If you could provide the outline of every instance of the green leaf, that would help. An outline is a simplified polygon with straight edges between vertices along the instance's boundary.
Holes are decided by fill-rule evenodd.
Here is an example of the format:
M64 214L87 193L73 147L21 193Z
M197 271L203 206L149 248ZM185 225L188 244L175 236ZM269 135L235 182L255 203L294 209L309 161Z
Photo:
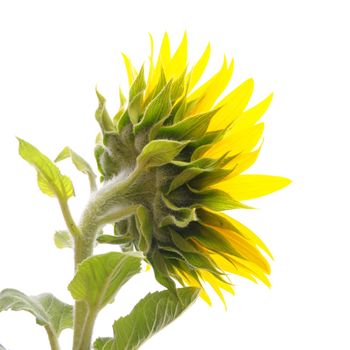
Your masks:
M37 324L47 327L57 338L64 329L73 327L73 317L72 315L73 307L60 301L51 294L43 294L36 296L28 296L18 290L12 289L5 289L0 294L0 312L8 310L19 311L27 311L35 316Z
M129 315L122 317L115 322L113 326L114 334L114 340L111 349L116 350L136 350L148 339L173 321L183 313L196 299L199 293L199 289L191 287L177 289L177 296L168 291L157 292L149 294L136 305Z
M113 252L94 256L83 261L79 266L75 276L69 285L68 288L72 296L75 300L84 301L89 305L90 309L97 311L101 310L104 306L113 301L114 297L119 290L127 281L141 270L141 257L136 255L124 253Z
M171 82L169 82L155 98L150 102L145 111L142 120L137 124L136 124L134 128L135 134L141 130L147 128L168 116L170 114L172 105L171 104Z
M62 230L60 231L56 231L54 236L54 240L56 247L60 249L67 248L73 248L73 243L74 245L73 239L71 235L68 231Z
M111 349L112 343L113 345L113 338L105 337L103 338L97 338L94 343L93 345L93 349L96 350L107 350Z
M0 345L0 350L6 350L1 344Z
M29 143L19 138L18 137L19 145L19 152L22 158L35 167L37 171L38 179L38 183L39 187L43 193L48 195L52 197L57 197L62 200L65 200L69 198L74 195L74 189L71 180L66 176L62 175L60 171L56 165L47 157L43 154L36 148Z
M153 140L145 146L142 150L141 154L138 156L137 161L139 167L151 167L160 166L168 163L173 160L181 151L185 147L187 143L186 142L182 142L166 140Z
M77 169L88 176L90 184L92 190L96 190L96 185L95 180L96 176L88 162L71 149L69 147L65 147L60 153L55 160L55 162L57 162L63 160L67 158L70 158Z

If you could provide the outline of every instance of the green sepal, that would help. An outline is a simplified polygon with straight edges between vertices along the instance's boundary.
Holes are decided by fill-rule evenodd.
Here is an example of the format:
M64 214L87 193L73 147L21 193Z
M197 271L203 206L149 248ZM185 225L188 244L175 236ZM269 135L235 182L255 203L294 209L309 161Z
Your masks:
M94 154L96 161L99 172L104 176L105 175L102 167L101 158L105 150L104 146L101 144L97 144L94 149ZM102 179L101 183L103 181Z
M136 225L139 232L140 233L139 238L138 245L138 249L147 254L151 247L152 242L153 226L152 222L153 222L151 213L148 209L143 206L139 206L136 212L135 219L136 217Z
M113 120L114 125L117 126L119 122L120 119L124 113L126 108L127 100L121 88L119 88L119 94L120 102L120 106L118 111L114 117Z
M182 251L190 253L198 253L198 251L196 247L180 234L175 231L170 229L170 236L174 245Z
M161 120L167 117L171 111L171 95L170 97L171 91L171 82L169 82L161 91L148 105L145 110L143 117L139 123L134 126L134 133L136 134L142 130L148 128L156 123Z
M216 189L202 190L197 190L188 186L187 186L192 193L192 199L194 203L193 206L198 207L202 206L207 207L212 210L218 211L222 211L234 209L252 209L252 207L246 205L239 202L235 200L227 193L221 190Z
M103 133L110 131L114 131L115 129L113 122L110 117L106 109L106 101L105 99L99 92L96 87L96 93L99 103L99 105L96 111L95 116L96 119L100 126Z
M120 318L113 324L114 338L113 344L109 347L103 347L102 350L137 350L147 340L182 314L197 298L199 293L199 289L191 287L178 288L176 295L168 291L155 292L148 295L140 301L133 309L129 315Z
M0 312L8 310L19 311L26 311L32 314L36 319L37 324L48 328L57 338L64 329L73 327L73 307L60 301L51 294L41 294L37 296L28 296L21 292L15 289L5 289L0 294Z
M157 138L169 139L182 140L191 140L201 138L206 131L208 127L210 121L217 111L218 110L214 110L209 112L195 116L187 118L177 123L170 126L164 126L158 130Z
M54 162L58 162L67 158L70 158L77 169L88 176L90 184L92 190L95 190L96 188L95 180L96 176L94 172L88 162L75 152L71 149L69 147L65 147L56 158Z
M185 81L187 68L178 76L178 78L174 80L171 89L171 100L175 102L178 99L182 96L185 90Z
M191 269L202 269L207 270L215 274L219 274L220 273L215 263L211 260L209 256L203 254L197 250L193 252L184 251L180 248L174 246L162 244L159 247L160 250L162 250L162 254L168 258L166 259L173 259L180 260L187 264Z
M74 189L71 180L66 176L61 174L61 173L57 166L47 157L31 144L19 138L18 137L19 145L19 153L23 159L33 166L34 166L37 171L38 185L42 192L52 197L57 197L62 200L66 200L74 195Z
M138 254L112 252L93 256L83 261L78 267L77 273L69 285L68 288L73 298L79 301L84 301L88 304L90 309L97 311L101 310L104 306L113 301L116 294L119 290L127 281L141 270L141 258Z
M195 178L199 175L206 171L205 169L197 168L187 168L180 173L181 174L176 175L170 184L169 189L168 187L167 194L168 194L183 185L187 183L191 180Z
M128 114L131 121L134 124L138 123L140 115L142 114L142 107L144 91L146 87L146 84L144 76L144 67L143 65L138 75L134 81L130 89L129 96Z
M158 94L162 91L165 86L166 86L167 82L164 70L162 67L161 70L159 78L156 86L145 102L145 106L147 107L150 102L155 99Z
M134 238L128 235L122 236L117 236L102 234L97 238L97 242L103 244L114 244L118 245L123 244L129 244L133 239Z
M206 170L197 176L192 180L188 181L188 182L191 187L199 190L222 181L230 174L231 174L234 169L214 169L210 170Z
M189 225L184 231L185 237L190 237L194 239L198 242L203 246L213 251L220 252L228 254L237 256L238 257L243 258L237 251L231 243L221 234L214 229L205 225L202 223L194 222Z
M163 227L171 225L174 225L181 228L188 226L189 223L197 220L196 212L196 208L179 207L175 206L169 199L162 195L162 200L165 205L169 210L170 214L165 216L160 222L158 227Z
M54 242L57 248L61 249L68 248L73 248L74 244L74 242L72 236L68 231L62 230L60 231L56 231L54 235Z
M165 287L170 291L176 295L176 285L175 283L170 276L169 270L167 266L167 264L164 258L160 252L159 251L157 247L152 249L153 250L150 255L146 256L152 265L155 277L158 282Z
M156 167L166 164L175 159L175 158L187 144L187 142L182 142L167 140L153 140L146 145L142 150L140 154L137 158L137 164L142 170L143 168Z

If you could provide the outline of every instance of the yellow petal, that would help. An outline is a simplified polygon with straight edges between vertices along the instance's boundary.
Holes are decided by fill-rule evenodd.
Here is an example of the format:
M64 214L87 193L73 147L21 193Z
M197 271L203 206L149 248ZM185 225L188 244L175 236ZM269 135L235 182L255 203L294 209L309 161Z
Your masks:
M150 62L149 71L148 80L145 93L145 99L146 101L154 87L152 87L152 81L154 73L154 68L155 70L154 63L154 41L152 36L149 32L150 44L150 56L149 58Z
M174 55L171 59L168 66L165 69L165 71L167 79L170 79L179 75L185 70L187 65L188 47L187 33L185 32L182 40L177 50Z
M229 131L222 140L212 146L203 156L204 157L218 158L225 154L229 151L231 156L244 152L248 152L252 150L260 140L263 133L264 128L264 124L260 123L252 127L236 133Z
M227 180L238 175L246 170L253 165L258 157L259 154L261 149L261 145L256 151L245 153L240 154L227 164L226 163L225 168L233 168L233 171L224 179Z
M242 256L249 261L253 262L257 265L266 273L270 273L270 266L268 262L260 252L258 249L242 236L234 231L220 228L215 228L215 230L222 234L231 244L234 249Z
M229 257L234 263L237 266L241 265L242 268L242 266L246 269L252 273L252 275L264 283L266 286L271 287L271 284L268 278L264 272L259 266L252 262L235 256L229 256Z
M148 83L148 95L151 93L157 84L161 74L162 69L166 70L166 68L169 64L171 56L170 45L169 35L165 32L162 42L156 66L154 70L151 78Z
M230 194L234 199L239 201L243 200L247 200L255 198L269 194L283 188L291 183L289 179L282 177L277 176L261 175L240 175L214 185L213 187L224 191Z
M232 226L236 231L242 235L247 239L250 240L270 256L271 260L273 257L271 253L265 244L255 233L238 221L227 215L223 213L219 213L215 212L215 215L217 215L221 217L221 218L229 223L229 226Z
M190 102L194 100L199 99L199 100L192 110L190 112L191 115L195 115L204 111L208 111L213 105L217 99L225 89L229 82L231 78L233 71L234 63L233 65L233 59L227 67L227 62L225 57L223 65L219 72L216 74L208 81L194 92L189 98Z
M213 305L209 296L206 292L202 285L194 278L190 275L181 270L177 269L176 268L176 273L180 275L182 278L187 284L187 285L192 286L198 288L200 288L200 297L209 305Z
M273 94L270 94L268 97L253 107L242 113L241 117L239 118L233 127L235 131L239 131L252 126L256 124L260 119L266 111L270 105L272 100Z
M136 70L132 64L130 59L129 58L129 57L124 54L122 54L123 60L124 58L124 63L126 68L128 79L129 85L131 86L133 82L137 75L137 71Z
M210 257L215 263L218 266L224 271L228 273L235 274L248 279L256 283L256 279L255 279L251 270L245 267L245 266L238 262L234 262L230 257L226 257L218 254L214 254L210 255Z
M196 64L195 64L188 77L189 81L189 87L188 92L189 90L190 92L200 79L208 63L210 55L210 44L208 44L204 52L201 57Z
M239 118L246 107L253 93L254 83L253 79L249 79L235 89L222 100L217 106L220 109L212 119L208 129L208 131L212 131L226 128L234 121Z
M214 290L220 298L223 303L225 307L226 310L228 308L227 307L225 299L223 294L221 291L221 289L225 290L233 295L234 295L234 291L232 287L229 283L229 282L226 283L222 281L209 272L201 269L200 274L202 279L210 284L210 285Z

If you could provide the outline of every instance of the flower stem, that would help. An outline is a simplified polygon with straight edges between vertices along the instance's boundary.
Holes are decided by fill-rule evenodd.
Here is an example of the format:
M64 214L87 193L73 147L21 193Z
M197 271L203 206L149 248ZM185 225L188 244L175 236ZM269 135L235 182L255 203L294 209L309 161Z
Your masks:
M93 254L93 250L97 233L105 225L109 223L113 223L127 216L132 215L135 211L136 207L124 198L123 194L138 174L134 172L125 180L121 182L110 184L95 192L84 211L78 228L71 219L69 211L64 211L66 209L63 205L63 211L68 220L67 226L72 228L71 232L74 238L74 251L75 271L77 271L78 265ZM97 312L89 309L86 303L82 301L76 301L74 311L74 323L73 350L90 350L94 324L97 316Z
M60 348L57 335L49 328L51 327L46 326L45 327L48 337L50 344L51 350L60 350Z

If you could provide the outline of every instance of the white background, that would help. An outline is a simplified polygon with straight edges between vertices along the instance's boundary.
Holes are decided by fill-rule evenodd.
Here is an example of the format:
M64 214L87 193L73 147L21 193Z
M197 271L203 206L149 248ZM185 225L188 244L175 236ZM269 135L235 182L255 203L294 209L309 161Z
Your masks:
M211 308L200 300L180 319L152 338L142 349L226 349L249 350L329 349L346 350L350 348L349 219L349 93L350 63L349 40L350 25L347 1L178 1L14 1L1 1L0 10L0 147L1 175L0 290L11 286L31 295L49 292L70 303L70 297L66 287L72 276L71 251L55 249L52 238L54 230L65 228L56 201L41 194L36 186L35 173L17 154L16 135L30 141L52 158L67 144L93 163L92 151L98 127L94 119L96 101L94 90L96 83L107 98L110 110L114 113L118 105L118 85L125 82L120 51L126 52L140 64L148 57L148 32L152 32L158 45L164 30L168 31L175 45L179 42L184 30L188 31L192 59L196 59L209 40L212 44L213 53L209 69L212 73L221 65L223 53L235 58L235 70L232 88L251 76L255 79L254 103L274 91L274 101L265 118L266 124L265 140L261 156L251 172L283 175L293 179L293 184L283 191L250 203L260 209L253 211L231 213L257 232L268 244L274 255L271 289L234 278L237 296L228 298L228 312L216 297ZM31 314L7 312L0 314L0 341L8 350L49 349L44 330L36 325ZM159 289L150 272L136 277L120 292L117 303L106 308L98 320L95 336L112 335L111 325L121 314L126 314L137 301L149 291ZM87 180L67 162L62 164L62 171L73 178L77 195L70 203L77 218L88 197ZM70 349L71 330L62 333L62 350Z

